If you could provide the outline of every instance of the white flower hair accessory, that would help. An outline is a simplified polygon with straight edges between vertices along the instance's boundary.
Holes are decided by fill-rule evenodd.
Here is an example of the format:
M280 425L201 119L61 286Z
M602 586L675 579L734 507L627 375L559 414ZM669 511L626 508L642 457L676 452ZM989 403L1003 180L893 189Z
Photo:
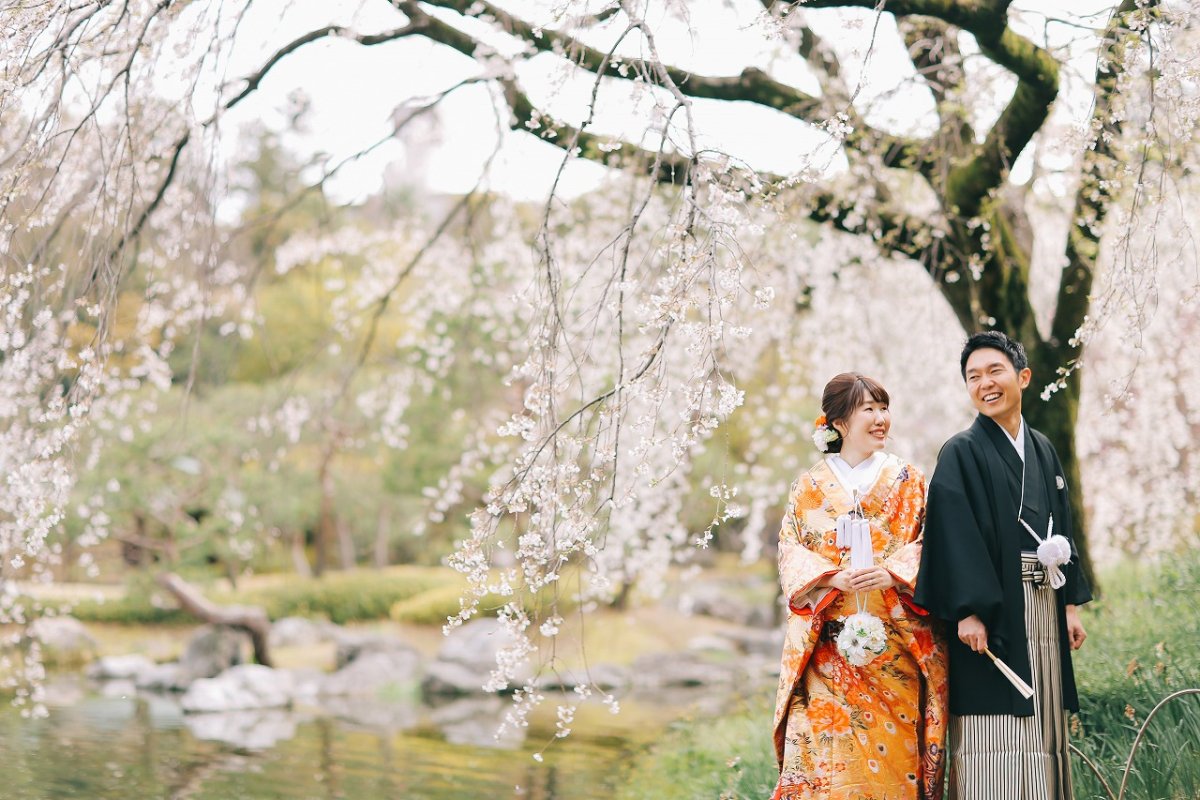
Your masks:
M861 611L843 618L843 626L836 639L837 650L852 665L862 667L874 661L886 648L886 634L882 621L875 615Z
M812 435L812 440L816 448L823 453L828 452L830 444L839 438L839 433L828 424L826 416L822 413L814 422L815 429Z

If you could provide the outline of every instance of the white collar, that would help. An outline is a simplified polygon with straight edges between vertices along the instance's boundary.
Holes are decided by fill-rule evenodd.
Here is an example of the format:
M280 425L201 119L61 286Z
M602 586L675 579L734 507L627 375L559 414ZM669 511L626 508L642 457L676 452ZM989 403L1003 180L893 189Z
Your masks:
M882 452L876 452L852 468L840 454L831 454L825 457L834 474L846 490L852 496L857 492L860 496L865 495L877 480L882 467L888 457Z
M1007 430L1003 426L999 426L1016 451L1023 462L1025 461L1025 424L1021 416L1017 433L1015 437L1008 434Z

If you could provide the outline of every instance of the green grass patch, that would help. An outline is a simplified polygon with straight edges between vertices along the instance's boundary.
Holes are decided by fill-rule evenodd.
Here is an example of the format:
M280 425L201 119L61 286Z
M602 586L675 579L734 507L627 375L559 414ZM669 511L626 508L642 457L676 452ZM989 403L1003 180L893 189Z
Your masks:
M636 759L623 777L622 787L615 795L616 800L679 800L697 798L751 798L759 800L769 797L775 786L776 770L770 735L770 711L745 709L720 719L684 719L670 726L663 738L644 755Z

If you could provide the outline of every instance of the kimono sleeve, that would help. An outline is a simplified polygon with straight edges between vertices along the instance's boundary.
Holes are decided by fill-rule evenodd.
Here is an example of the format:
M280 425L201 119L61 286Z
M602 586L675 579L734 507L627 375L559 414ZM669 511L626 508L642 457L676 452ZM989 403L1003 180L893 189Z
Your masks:
M951 440L943 449L930 482L921 559L913 601L936 616L954 623L976 614L990 630L1000 621L1003 597L1000 581L986 543L984 528L976 514L986 514L989 504L980 474L971 457L968 444L962 440Z
M922 534L926 503L926 493L924 479L917 470L910 467L910 476L901 489L905 494L905 501L902 506L899 524L909 529L896 532L908 542L881 563L893 577L897 583L896 589L911 595L916 585L923 545Z
M839 566L809 548L805 544L819 539L804 527L803 517L796 506L798 482L792 486L780 531L778 561L781 584L790 607L797 613L812 613L833 589L814 587L821 578L839 572Z

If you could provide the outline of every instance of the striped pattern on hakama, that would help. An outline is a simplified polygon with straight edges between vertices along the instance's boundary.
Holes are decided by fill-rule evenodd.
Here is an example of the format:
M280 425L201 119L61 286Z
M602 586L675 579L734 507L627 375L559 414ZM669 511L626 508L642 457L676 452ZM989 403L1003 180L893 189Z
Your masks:
M1061 667L1055 592L1045 581L1045 574L1035 555L1022 552L1022 583L1025 606L1025 619L1032 676L1031 684L1035 690L1033 716L993 715L951 716L949 725L950 765L950 800L1072 800L1066 714L1062 702Z

